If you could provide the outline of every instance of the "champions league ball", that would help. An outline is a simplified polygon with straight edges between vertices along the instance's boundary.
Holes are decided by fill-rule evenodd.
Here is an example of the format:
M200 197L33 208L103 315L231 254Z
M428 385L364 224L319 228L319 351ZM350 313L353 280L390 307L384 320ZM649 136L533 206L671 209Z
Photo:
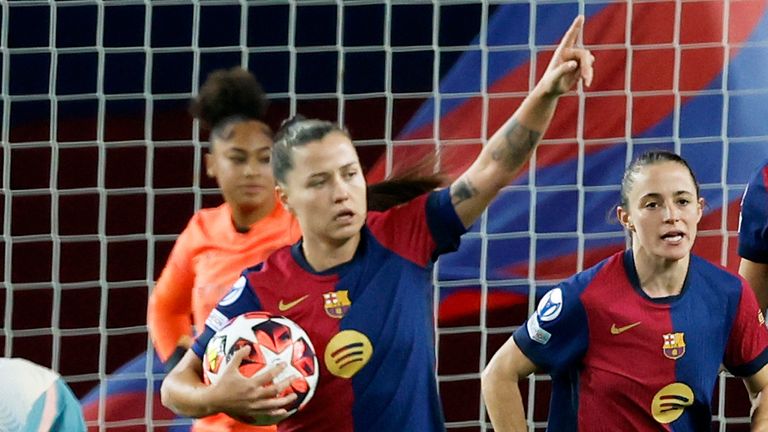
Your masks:
M297 399L286 408L290 416L303 408L312 397L317 385L319 374L318 363L314 348L305 331L294 322L287 318L263 312L252 312L237 316L231 320L210 339L203 358L204 380L210 384L216 384L225 366L239 349L247 345L251 347L249 355L244 358L239 368L241 374L247 378L265 372L273 366L282 362L287 367L273 380L274 384L290 378L290 384L279 396L285 396L295 392ZM251 424L274 424L271 416L261 416L257 418L238 419Z

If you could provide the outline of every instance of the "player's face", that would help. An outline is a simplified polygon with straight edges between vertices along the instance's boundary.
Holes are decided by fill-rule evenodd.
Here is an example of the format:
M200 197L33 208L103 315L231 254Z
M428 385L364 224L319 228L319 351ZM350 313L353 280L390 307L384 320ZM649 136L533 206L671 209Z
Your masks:
M348 137L343 133L335 131L318 140L291 149L293 166L286 174L285 184L281 184L281 197L285 206L297 217L306 241L317 241L337 247L358 236L366 218L366 184L356 150Z
M697 196L696 187L688 169L679 163L670 161L644 166L634 175L634 181L628 194L628 208L619 208L619 219L633 234L633 247L651 256L671 261L685 258L690 252L697 234L697 225L702 215L703 200Z
M265 124L258 121L244 121L234 123L223 130L224 137L212 136L213 144L211 153L206 156L206 166L208 175L216 179L225 199L231 206L247 212L257 210L265 206L273 205L275 198L274 193L275 183L270 164L273 143L269 129Z

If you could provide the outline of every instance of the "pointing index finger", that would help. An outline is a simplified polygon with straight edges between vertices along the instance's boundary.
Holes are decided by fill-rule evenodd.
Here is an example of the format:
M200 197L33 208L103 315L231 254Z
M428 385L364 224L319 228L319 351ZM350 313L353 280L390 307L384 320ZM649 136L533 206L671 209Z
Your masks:
M565 47L569 48L575 46L579 35L583 27L584 19L584 15L578 15L574 20L570 27L564 36L560 44L561 48Z

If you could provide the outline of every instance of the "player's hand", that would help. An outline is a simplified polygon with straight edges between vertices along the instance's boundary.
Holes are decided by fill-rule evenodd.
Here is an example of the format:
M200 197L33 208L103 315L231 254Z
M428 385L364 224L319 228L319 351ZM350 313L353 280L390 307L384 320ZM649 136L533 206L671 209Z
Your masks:
M576 46L583 29L584 16L580 15L574 19L572 24L563 37L539 83L546 95L557 96L569 91L581 78L586 86L590 86L593 78L593 64L595 59L588 49Z
M239 419L253 423L250 419L267 416L271 417L269 424L277 423L288 415L286 406L292 403L297 397L294 393L284 396L279 396L290 382L289 380L273 383L274 379L285 369L286 365L282 364L273 367L262 373L249 377L244 377L239 371L239 367L244 358L250 353L251 348L246 346L236 352L229 363L225 366L218 382L212 386L212 391L216 392L217 410Z

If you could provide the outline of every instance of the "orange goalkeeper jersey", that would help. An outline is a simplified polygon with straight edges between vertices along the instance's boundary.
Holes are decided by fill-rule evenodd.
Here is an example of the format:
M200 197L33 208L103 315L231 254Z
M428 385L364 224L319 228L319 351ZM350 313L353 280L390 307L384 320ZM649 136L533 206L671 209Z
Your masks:
M203 209L196 213L176 241L168 260L150 296L148 308L148 324L153 343L160 358L165 361L171 356L183 335L192 335L193 324L197 335L204 330L206 318L244 269L262 261L273 251L285 245L296 242L301 236L297 220L278 203L269 215L252 225L247 233L239 233L234 229L229 205L225 203L215 208ZM272 431L275 427L250 427L237 422L223 414L199 420L195 423L193 431Z

